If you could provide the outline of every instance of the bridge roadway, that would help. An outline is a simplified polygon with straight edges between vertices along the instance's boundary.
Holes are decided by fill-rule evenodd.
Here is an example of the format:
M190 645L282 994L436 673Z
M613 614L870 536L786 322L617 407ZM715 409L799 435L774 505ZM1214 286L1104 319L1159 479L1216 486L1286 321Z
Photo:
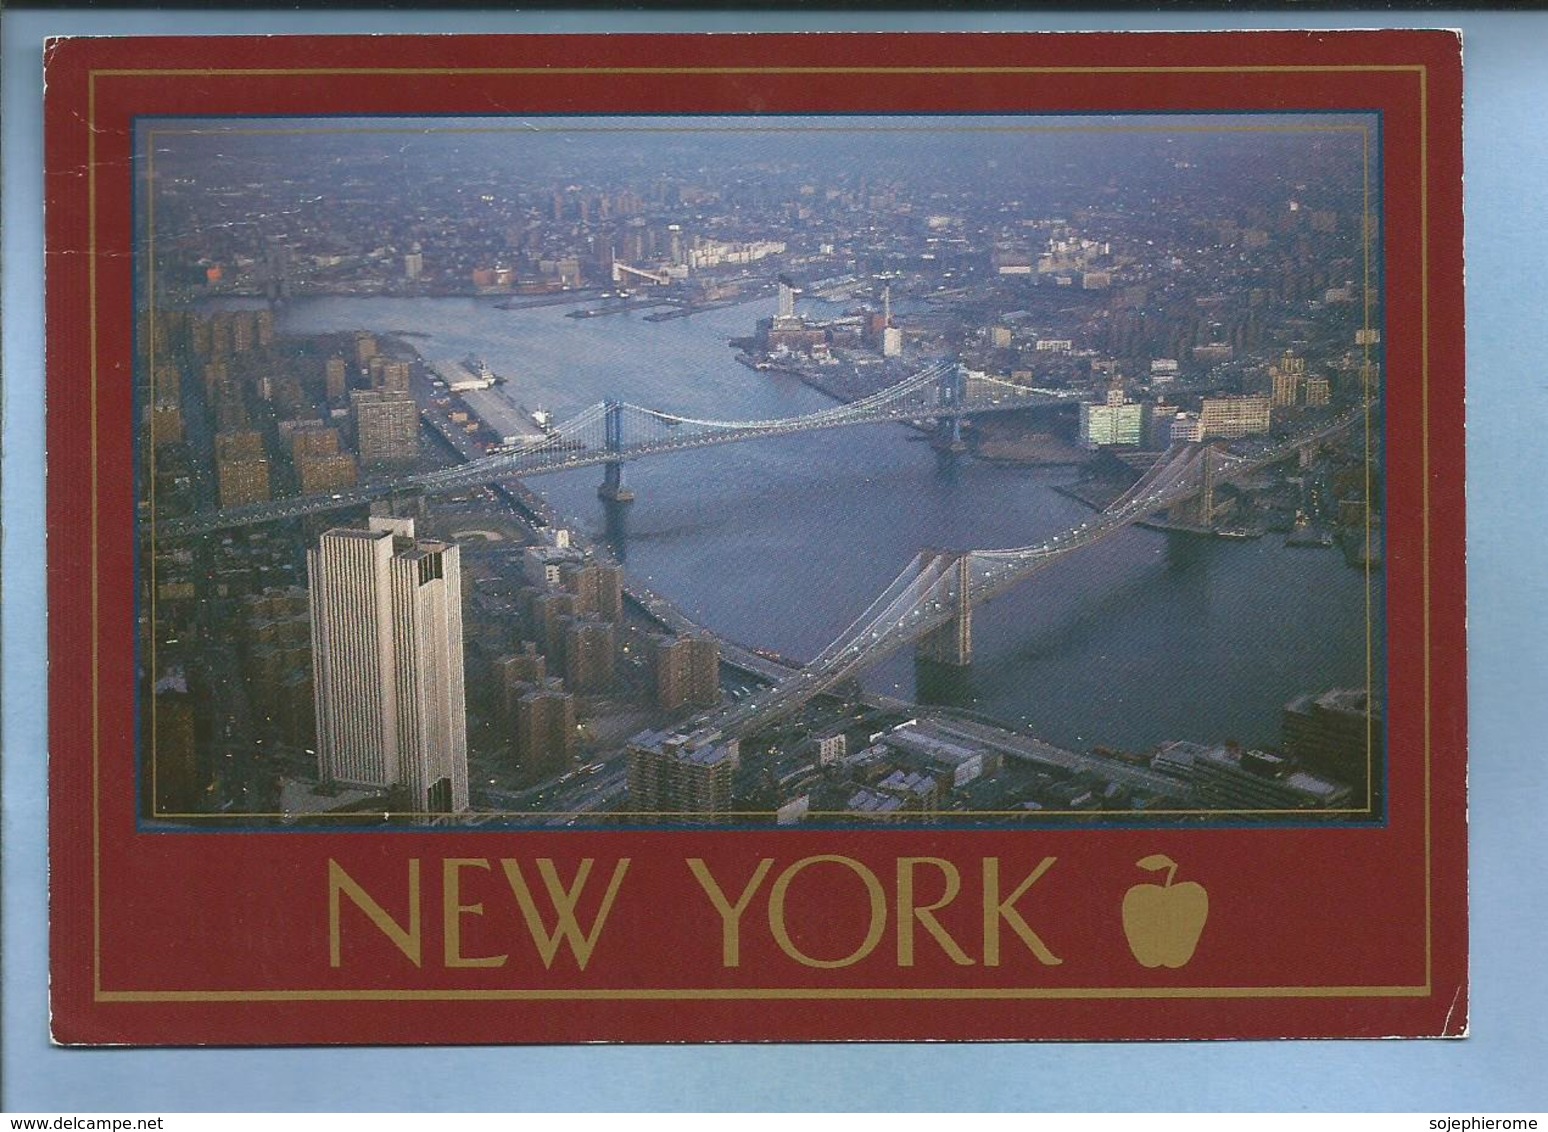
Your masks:
M733 443L857 425L950 418L1054 404L1078 399L1079 394L1028 388L976 374L960 381L958 398L944 402L939 389L954 367L941 365L928 368L863 400L796 417L761 421L724 421L700 420L620 403L594 405L571 418L542 439L512 452L477 458L456 467L418 475L366 483L342 491L267 501L156 522L154 531L163 538L178 538L362 505L399 491L440 493L516 477L526 477L601 465L617 465L636 459ZM626 425L642 435L629 444L613 442Z
M863 696L862 700L902 715L919 712L918 717L934 733L948 736L970 747L990 750L1017 761L1074 773L1091 773L1106 782L1115 782L1135 790L1184 804L1191 800L1188 785L1146 767L1099 755L1062 749L1032 736L1000 726L973 721L948 712L920 712L919 705L883 697ZM534 822L551 826L575 825L584 817L613 809L627 794L627 763L616 758L600 763L599 772L557 803L564 808L548 812L536 811L519 815Z
M1123 762L1118 759L1064 750L1029 735L947 716L932 716L929 720L932 729L974 746L987 748L1019 761L1054 767L1071 773L1090 772L1108 781L1164 797L1186 802L1190 794L1190 788L1182 782L1144 767Z

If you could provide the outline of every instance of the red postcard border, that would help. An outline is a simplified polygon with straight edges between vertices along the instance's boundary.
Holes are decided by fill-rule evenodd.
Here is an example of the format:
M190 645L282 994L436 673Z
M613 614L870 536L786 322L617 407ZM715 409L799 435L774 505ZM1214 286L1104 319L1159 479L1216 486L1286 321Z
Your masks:
M792 1039L847 1037L1096 1037L1458 1033L1465 1019L1464 696L1461 380L1430 386L1429 373L1461 374L1459 70L1455 38L1434 33L1234 34L1214 35L982 37L561 37L380 39L65 41L50 49L48 125L49 351L49 482L53 911L56 1028L64 1041L197 1042ZM104 592L97 579L129 576L133 540L102 526L102 514L133 513L123 445L103 444L99 394L114 381L127 390L128 351L115 346L98 356L98 341L127 342L133 316L128 303L97 305L103 272L120 283L127 268L97 241L98 171L112 168L97 147L123 141L125 115L189 110L105 107L97 80L152 79L155 95L211 113L220 78L240 77L272 114L280 103L316 102L320 70L282 65L298 53L363 82L438 70L488 78L507 73L545 79L609 69L639 77L721 76L737 98L759 73L801 76L806 99L838 97L829 82L845 72L894 77L949 73L980 87L997 75L1148 76L1147 94L1197 98L1170 85L1185 76L1366 73L1383 76L1418 75L1419 129L1389 110L1386 175L1395 190L1397 155L1417 148L1420 300L1417 351L1422 381L1416 422L1395 405L1389 418L1393 434L1419 438L1418 453L1389 452L1395 521L1402 492L1417 492L1418 530L1394 521L1389 554L1396 564L1418 561L1417 595L1389 595L1390 631L1422 640L1424 912L1423 979L1379 986L1160 986L1088 988L1096 998L1129 997L1122 1012L1042 1014L1032 1019L994 1009L941 1011L949 999L961 1004L1074 997L1059 988L779 987L476 989L399 988L131 990L103 985L100 842L140 849L156 835L123 834L120 811L104 821L99 762L103 742L132 743L132 678L119 642L102 638ZM373 1001L587 1001L601 996L617 1009L583 1027L561 1024L533 1038L469 1017L430 1025L410 1037L384 1037ZM632 1000L912 1000L935 999L931 1022L895 1008L858 1025L788 1010L752 1026L719 1012L692 1016L624 1006ZM217 1003L305 1000L360 1004L342 1012L235 1019ZM1144 1002L1261 997L1251 1016L1210 1007L1169 1018ZM142 59L206 58L211 51L272 66L137 69ZM1019 65L999 60L1030 52L1113 59L1101 67ZM1374 994L1390 1000L1353 1018L1315 1002ZM1132 844L1219 834L1108 831L1099 839ZM506 69L477 62L510 51L559 60L553 65ZM664 48L677 59L714 57L716 64L667 68L629 65ZM889 834L810 835L824 846L884 842ZM746 60L767 53L801 56L799 67L771 67ZM970 53L984 62L945 69L926 60ZM737 834L652 835L697 845ZM845 87L839 104L853 113L867 97ZM1192 59L1237 59L1177 66L1154 62L1181 54ZM603 112L571 95L565 113ZM866 51L887 56L873 69L853 65ZM83 414L93 459L79 458ZM76 707L81 686L91 687L89 716ZM89 815L80 797L89 750ZM388 84L366 97L401 99ZM122 186L105 194L122 213ZM1398 255L1389 247L1389 291ZM403 113L432 113L420 100ZM1238 89L1228 109L1246 110ZM127 215L110 224L120 239Z

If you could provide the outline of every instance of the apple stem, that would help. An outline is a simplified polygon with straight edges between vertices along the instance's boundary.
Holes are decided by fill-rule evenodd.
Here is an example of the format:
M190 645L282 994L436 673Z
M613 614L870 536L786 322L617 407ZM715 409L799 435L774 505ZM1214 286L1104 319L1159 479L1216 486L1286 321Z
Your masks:
M1169 888L1173 882L1178 866L1175 861L1170 861L1165 879L1162 888Z

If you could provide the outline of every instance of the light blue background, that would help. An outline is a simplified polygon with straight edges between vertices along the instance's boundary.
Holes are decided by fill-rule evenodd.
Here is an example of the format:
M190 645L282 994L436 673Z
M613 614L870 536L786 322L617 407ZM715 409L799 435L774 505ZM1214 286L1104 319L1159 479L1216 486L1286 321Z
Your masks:
M11 12L3 20L4 356L3 1106L8 1111L506 1109L613 1109L1346 1110L1494 1111L1548 1109L1548 946L1548 873L1542 848L1548 759L1548 624L1543 550L1548 478L1539 459L1548 431L1548 327L1548 15L1526 13L1397 14L1395 23L1465 30L1467 209L1473 1036L1465 1041L1073 1045L159 1051L65 1051L48 1046L46 1023L44 616L43 605L40 152L41 43L45 35L656 30L1022 30L1233 27L1371 27L1395 17L1383 14L1097 15L654 15L91 13Z

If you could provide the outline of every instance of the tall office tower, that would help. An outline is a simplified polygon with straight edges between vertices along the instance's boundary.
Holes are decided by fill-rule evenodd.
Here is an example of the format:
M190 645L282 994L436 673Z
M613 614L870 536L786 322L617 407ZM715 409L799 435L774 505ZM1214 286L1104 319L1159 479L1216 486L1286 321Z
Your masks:
M402 463L412 462L418 454L419 409L412 395L400 392L355 390L350 395L355 421L357 448L362 462L369 464Z
M467 751L459 549L452 543L415 539L413 520L371 517L369 529L333 529L322 534L319 546L308 552L320 780L382 788L403 787L411 812L426 814L457 813L468 808Z

